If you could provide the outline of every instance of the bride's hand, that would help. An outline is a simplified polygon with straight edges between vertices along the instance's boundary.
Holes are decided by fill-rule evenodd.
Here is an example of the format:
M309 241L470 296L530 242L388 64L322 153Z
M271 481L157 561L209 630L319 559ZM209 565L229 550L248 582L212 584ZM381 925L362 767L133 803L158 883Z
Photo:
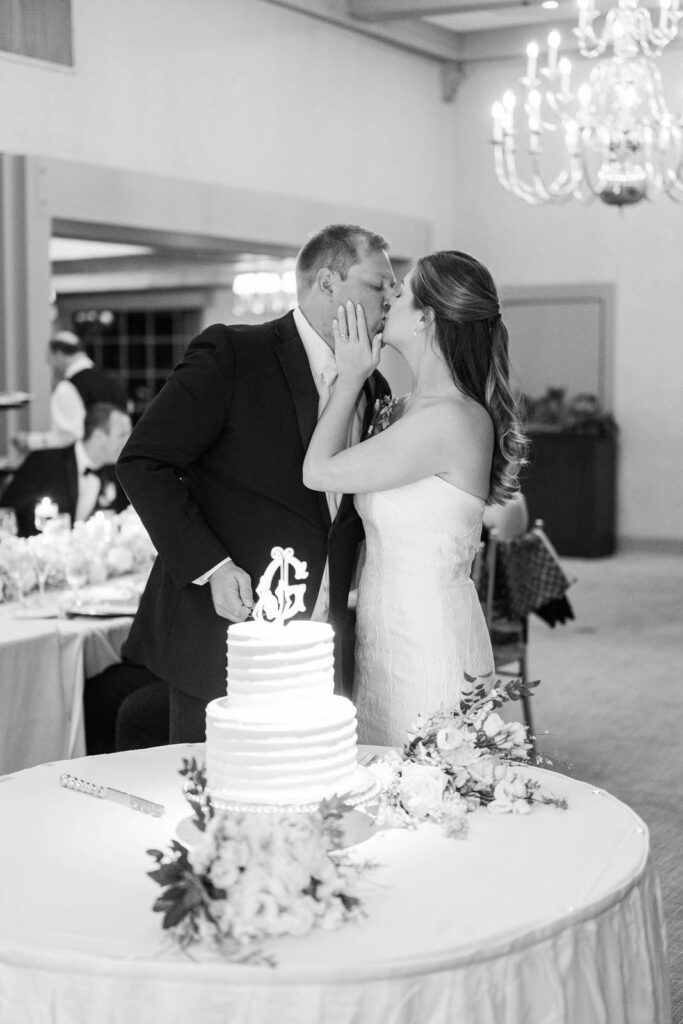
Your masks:
M379 364L381 344L381 336L379 332L370 342L363 307L359 304L355 305L349 300L345 306L339 306L337 318L333 320L333 333L335 344L335 354L338 376L356 380L361 384L369 377Z

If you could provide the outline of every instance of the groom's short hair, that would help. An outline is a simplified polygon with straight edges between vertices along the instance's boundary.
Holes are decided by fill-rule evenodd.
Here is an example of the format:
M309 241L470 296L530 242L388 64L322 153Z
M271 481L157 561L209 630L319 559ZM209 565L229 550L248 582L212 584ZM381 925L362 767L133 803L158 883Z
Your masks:
M310 290L320 269L327 268L336 272L344 281L352 265L369 253L388 249L389 243L380 235L358 225L335 224L323 228L308 240L298 253L296 264L297 291Z

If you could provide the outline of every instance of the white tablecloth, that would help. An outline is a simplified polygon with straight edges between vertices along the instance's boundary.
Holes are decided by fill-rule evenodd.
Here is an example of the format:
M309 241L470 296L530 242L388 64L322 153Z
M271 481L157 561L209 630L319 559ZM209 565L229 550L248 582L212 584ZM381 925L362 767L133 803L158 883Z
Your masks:
M82 714L83 679L97 674L119 660L121 649L130 629L132 617L100 618L19 618L17 605L0 605L0 774L34 766L48 761L85 755L85 745ZM50 597L54 607L63 595L55 594ZM27 610L35 611L35 601L31 600Z
M671 1018L658 887L650 866L647 828L630 809L592 786L531 768L544 786L569 799L569 811L537 806L529 817L495 816L483 809L473 814L467 840L446 839L435 826L379 833L355 849L355 855L375 858L380 865L366 884L367 920L338 930L273 942L276 968L231 965L204 951L185 955L169 945L150 906L161 891L145 874L153 865L145 850L166 845L190 810L181 796L180 759L202 749L180 746L88 758L29 770L0 785L0 1003L6 1020L32 1024L167 1024L174 1022L273 1024L632 1024L668 1024ZM58 786L58 775L65 771L166 804L166 816L156 819Z

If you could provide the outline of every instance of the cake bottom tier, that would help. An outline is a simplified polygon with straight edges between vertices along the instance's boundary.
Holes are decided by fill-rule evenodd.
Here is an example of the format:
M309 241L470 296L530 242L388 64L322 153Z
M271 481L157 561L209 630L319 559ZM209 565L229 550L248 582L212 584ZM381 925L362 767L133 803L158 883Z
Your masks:
M354 705L344 697L331 696L318 700L269 708L230 708L227 696L213 701L207 706L207 787L212 796L221 801L232 803L292 806L309 804L350 790L356 781L357 755L356 718Z

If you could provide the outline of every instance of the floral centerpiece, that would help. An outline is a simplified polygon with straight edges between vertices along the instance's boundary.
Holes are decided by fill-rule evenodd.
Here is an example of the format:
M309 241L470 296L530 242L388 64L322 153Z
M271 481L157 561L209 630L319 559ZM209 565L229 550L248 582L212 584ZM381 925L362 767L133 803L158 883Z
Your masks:
M275 960L264 951L265 940L287 935L302 936L316 928L333 929L364 914L358 887L361 878L372 864L353 862L341 849L343 841L342 816L349 808L340 800L323 801L314 813L259 813L216 811L205 791L205 769L186 759L181 774L188 776L186 790L200 838L191 850L174 839L167 854L155 849L147 851L158 864L149 876L165 889L152 908L163 915L163 926L183 950L205 939L231 961L273 964Z
M185 760L181 774L187 778L184 788L201 838L191 850L174 839L167 853L155 849L147 851L157 863L150 876L164 890L152 909L163 914L163 926L183 950L205 939L232 961L274 963L263 948L266 940L286 935L303 936L317 927L332 928L364 916L359 884L368 870L376 866L371 860L352 859L343 849L342 816L351 809L340 800L323 801L313 813L253 813L216 810L206 791L206 770L194 760ZM529 695L537 683L524 684L521 680L497 681L488 692L484 684L467 675L458 705L418 719L401 752L392 751L368 768L379 781L380 791L374 817L379 828L415 827L422 822L440 823L447 835L460 838L467 836L467 814L485 805L491 813L529 814L535 802L566 808L566 801L541 791L540 784L517 769L529 763L527 729L519 722L506 723L497 711L506 702Z
M35 589L59 589L70 585L70 578L78 576L81 584L100 584L109 578L130 573L148 571L155 556L154 547L137 513L130 507L118 514L98 512L87 521L76 523L72 529L49 531L32 537L22 538L7 534L0 535L0 600L21 600Z
M377 817L379 826L414 826L419 822L429 820L441 823L447 835L464 836L467 831L467 814L485 804L492 813L528 814L534 801L566 808L566 801L541 792L539 783L516 771L514 767L529 763L527 728L520 722L505 723L497 710L506 702L530 695L538 681L525 684L519 679L503 682L499 679L490 690L474 678L466 675L459 702L455 706L418 719L402 751L392 751L370 768L379 780L381 788Z
M617 435L618 427L611 413L603 410L597 395L583 392L567 399L565 388L548 387L544 395L536 398L527 395L523 396L522 404L524 411L524 417L530 429L581 434L588 434L600 437L612 437Z

